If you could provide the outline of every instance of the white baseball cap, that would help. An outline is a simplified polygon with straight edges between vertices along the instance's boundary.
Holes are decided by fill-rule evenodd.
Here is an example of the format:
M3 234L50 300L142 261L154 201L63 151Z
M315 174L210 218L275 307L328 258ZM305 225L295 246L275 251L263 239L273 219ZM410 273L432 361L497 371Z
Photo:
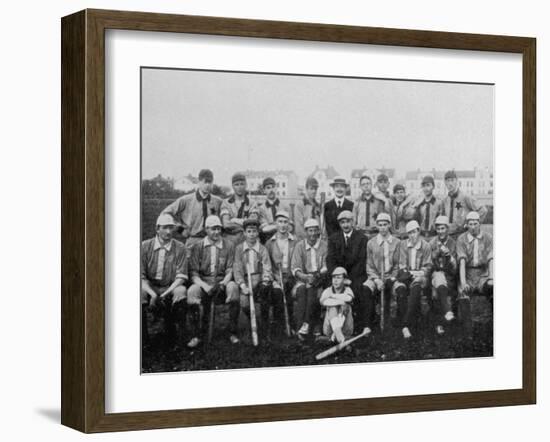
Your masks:
M479 213L475 211L472 211L468 213L466 217L466 221L472 220L476 220L479 221L480 219Z
M316 219L312 218L311 218L307 220L306 221L304 224L304 229L307 229L313 227L320 227L319 223Z
M420 229L420 227L416 220L410 220L406 225L406 231L407 233L413 231L411 230Z
M376 219L376 223L380 222L381 221L385 221L389 223L391 223L391 218L389 214L387 213L379 213Z
M439 215L435 220L434 224L437 225L444 225L448 226L449 224L449 219L448 217L444 215Z
M219 226L217 227L222 227L222 225L221 221L219 217L215 215L211 215L206 218L205 225L206 228L214 227Z
M161 213L158 217L156 223L157 226L165 226L170 225L174 226L175 222L172 216L172 215L165 213Z

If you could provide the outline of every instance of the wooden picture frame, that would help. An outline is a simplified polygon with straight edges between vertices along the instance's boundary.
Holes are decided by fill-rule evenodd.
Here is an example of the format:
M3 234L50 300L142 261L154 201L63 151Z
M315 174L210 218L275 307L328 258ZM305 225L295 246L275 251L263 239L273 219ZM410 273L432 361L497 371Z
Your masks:
M536 76L536 42L533 38L301 23L99 10L85 10L62 18L62 401L61 420L63 424L84 432L97 432L333 417L528 404L535 404L536 396ZM355 399L197 409L107 414L105 408L105 144L105 29L152 31L315 41L516 53L522 55L523 77L523 383L520 389Z

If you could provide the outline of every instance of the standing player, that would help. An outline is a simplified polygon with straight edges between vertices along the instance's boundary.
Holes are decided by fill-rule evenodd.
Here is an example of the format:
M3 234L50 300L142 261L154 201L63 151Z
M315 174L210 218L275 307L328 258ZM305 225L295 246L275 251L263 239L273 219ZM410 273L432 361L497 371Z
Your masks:
M293 313L293 305L291 293L294 285L294 278L291 271L291 260L296 244L296 240L294 236L289 233L289 224L290 218L288 212L284 211L278 211L275 218L277 226L277 231L274 236L267 241L266 247L270 255L274 281L271 293L271 304L273 307L273 316L274 320L277 325L277 332L282 333L285 327L284 308L286 302L290 330L294 330L294 324L292 323ZM262 311L262 321L269 322L269 309ZM283 301L283 296L285 296L285 304Z
M428 241L436 235L434 222L437 217L443 213L443 206L442 201L437 198L434 194L435 185L433 177L429 175L423 177L421 184L423 195L413 205L416 211L416 218L420 226L422 236Z
M260 239L263 244L276 233L277 227L275 220L277 211L282 210L286 210L288 213L288 208L282 204L276 194L276 183L274 179L270 177L266 177L263 181L262 185L263 191L266 195L266 199L263 203L258 205L260 225Z
M378 292L381 296L385 295L383 316L389 320L390 316L390 310L391 294L395 284L398 269L400 249L400 240L390 234L390 229L391 217L385 213L380 213L376 220L379 233L367 243L367 279L364 284L365 288L366 317L367 331L370 334L375 317L375 296Z
M370 177L365 175L360 178L360 186L362 193L360 197L355 201L353 208L354 220L355 227L365 235L369 239L378 233L376 220L378 215L383 212L387 212L385 202L372 194L372 181Z
M396 184L393 189L392 204L393 209L392 214L392 226L393 234L399 239L407 239L406 228L406 224L413 219L416 211L412 206L413 199L410 195L406 195L406 190L404 186L400 184Z
M248 197L246 177L241 173L235 173L232 178L233 195L226 199L221 203L220 214L223 224L224 236L236 246L236 245L244 240L243 229L243 222L255 208L255 203Z
M327 248L327 243L321 238L319 222L315 219L310 219L305 222L304 227L307 237L297 243L293 253L291 263L292 273L297 281L296 288L296 305L295 309L296 319L296 325L300 327L298 331L298 338L303 339L311 333L318 326L320 317L320 306L319 301L327 272L326 262Z
M486 232L481 232L480 227L480 216L478 212L471 212L466 216L467 228L467 232L460 235L457 241L456 246L457 257L459 265L459 293L458 300L459 314L464 322L467 334L471 335L472 329L470 307L470 296L477 294L485 296L489 299L492 305L493 297L493 240L492 235Z
M483 222L487 214L487 209L484 205L479 205L475 199L471 196L467 195L459 189L457 176L454 169L445 173L444 179L449 194L443 200L443 214L449 218L449 234L456 239L459 235L465 231L466 215L470 212L474 211L479 213L480 222Z
M243 224L245 240L236 247L233 268L233 273L234 279L240 289L240 301L241 307L245 314L250 318L250 296L253 296L254 301L259 301L261 305L262 318L265 314L266 309L269 315L271 285L273 280L271 263L268 251L259 241L259 225L258 221L247 219ZM261 326L266 337L268 324L263 323ZM249 288L249 283L252 288L252 293ZM247 279L250 272L250 281Z
M335 233L340 232L340 226L338 220L339 214L343 211L352 211L354 203L345 197L347 191L349 187L349 185L344 177L339 176L335 177L330 185L334 189L335 196L333 199L325 203L324 211L327 237L329 238Z
M159 313L165 317L169 332L173 332L173 327L177 327L178 339L182 344L185 332L186 294L185 282L188 281L186 252L183 244L172 237L175 229L175 222L169 214L161 214L158 218L156 224L156 233L155 237L142 242L141 249L141 294L142 316L142 337L145 344L148 340L147 310L151 310L155 314Z
M306 181L304 197L295 205L295 235L299 240L306 238L306 233L304 227L305 222L310 219L314 219L320 222L321 208L319 203L316 198L319 185L317 180L313 177L309 177Z
M457 262L456 259L456 241L448 235L449 223L447 216L438 216L434 222L437 236L431 239L430 244L432 252L433 273L431 278L434 304L436 316L436 332L440 335L444 334L444 323L454 320L454 314L452 310L452 299L456 291Z
M328 241L327 266L330 274L337 267L343 267L351 281L351 289L354 295L354 313L356 318L355 325L358 330L363 331L363 328L367 327L366 319L367 307L363 287L363 283L367 277L366 270L367 238L361 233L353 228L353 214L349 211L343 211L338 216L338 220L340 224L340 231L333 234Z
M401 241L400 245L399 270L395 287L398 305L398 318L402 323L402 331L404 339L409 339L412 335L410 329L415 325L420 315L421 297L423 289L427 287L428 279L432 270L431 249L428 243L420 237L420 227L417 221L413 220L407 224L406 229L409 239Z
M191 317L192 338L187 345L191 348L196 347L207 328L210 312L212 296L216 304L225 303L229 305L229 326L230 342L234 344L239 343L238 332L238 322L240 309L239 302L239 289L237 285L232 279L233 270L234 248L231 242L221 236L222 225L220 220L217 216L211 215L207 219L205 224L207 235L204 239L194 245L191 251L189 264L192 284L188 291L188 313ZM202 325L200 319L200 309L202 305Z
M205 226L206 219L210 214L219 215L222 199L211 194L213 186L213 172L205 168L199 172L198 180L199 178L198 188L195 192L182 196L165 208L162 212L172 216L176 221L182 231L182 235L186 240L185 246L190 249L193 244L201 241L206 235Z

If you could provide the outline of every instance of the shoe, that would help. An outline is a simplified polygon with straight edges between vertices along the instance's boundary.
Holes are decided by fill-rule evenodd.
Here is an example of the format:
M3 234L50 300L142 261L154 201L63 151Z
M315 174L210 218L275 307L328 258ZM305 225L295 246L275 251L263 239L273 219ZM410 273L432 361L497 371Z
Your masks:
M410 339L412 336L412 335L408 327L404 327L402 330L403 337L406 339Z
M363 334L364 332L365 336L369 336L370 335L372 331L369 327L365 327L363 330Z
M445 331L443 327L444 326L439 325L437 326L436 327L436 333L441 336L442 335L446 332Z
M445 314L445 320L449 322L455 319L455 316L453 312L451 311L450 311Z
M231 344L236 344L240 343L240 339L234 334L231 334L229 338Z
M201 340L197 337L193 337L187 344L187 347L190 348L195 348L199 345L200 341Z
M299 335L305 335L309 334L309 324L304 322L298 332Z

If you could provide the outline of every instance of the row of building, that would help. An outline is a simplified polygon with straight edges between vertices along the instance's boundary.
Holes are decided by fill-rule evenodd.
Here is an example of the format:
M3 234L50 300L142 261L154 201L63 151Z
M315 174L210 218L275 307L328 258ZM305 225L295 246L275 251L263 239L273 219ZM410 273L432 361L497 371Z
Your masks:
M357 198L361 195L360 178L365 175L371 176L374 183L380 174L386 175L390 182L390 189L396 184L404 184L408 192L420 193L422 177L429 175L434 178L436 193L445 193L444 176L445 170L421 170L407 171L404 177L396 177L395 169L389 168L364 168L353 169L349 178L350 186L350 198ZM253 191L259 189L265 177L270 176L274 178L277 183L277 195L282 198L294 199L300 197L304 190L304 184L293 170L270 170L256 171L248 170L243 172L248 179L248 188ZM460 188L467 194L471 195L493 197L493 172L488 168L475 168L471 170L455 170L457 175ZM319 194L324 191L328 200L334 196L332 188L330 184L335 176L341 175L333 166L323 167L316 166L309 176L316 178L319 183ZM178 190L187 191L196 187L197 179L188 175L182 178L174 180L174 188Z

